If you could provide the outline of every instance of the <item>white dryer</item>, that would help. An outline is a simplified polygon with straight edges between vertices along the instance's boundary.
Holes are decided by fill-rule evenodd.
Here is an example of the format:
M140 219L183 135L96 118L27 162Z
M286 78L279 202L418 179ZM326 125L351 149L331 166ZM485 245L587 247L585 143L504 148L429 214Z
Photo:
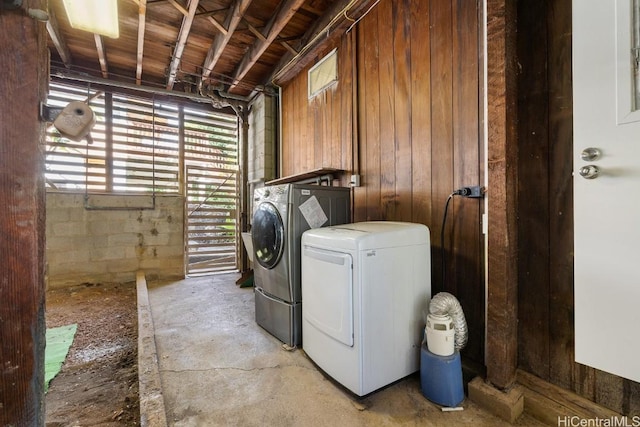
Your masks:
M304 351L321 369L355 394L363 396L419 370L421 341L424 328L423 314L427 309L431 291L430 272L430 239L428 227L420 224L381 221L347 224L306 231L302 236L302 327Z

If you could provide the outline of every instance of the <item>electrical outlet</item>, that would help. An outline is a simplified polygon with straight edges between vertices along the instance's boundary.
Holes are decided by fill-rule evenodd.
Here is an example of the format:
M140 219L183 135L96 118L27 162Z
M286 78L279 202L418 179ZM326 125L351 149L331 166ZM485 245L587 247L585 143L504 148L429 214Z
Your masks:
M461 196L469 198L483 198L485 190L484 187L478 186L471 186L467 187L463 187L458 190L457 190L456 194L460 195Z
M474 198L483 198L485 190L484 187L478 186L472 186L474 187L469 187L471 191L471 194L465 197Z

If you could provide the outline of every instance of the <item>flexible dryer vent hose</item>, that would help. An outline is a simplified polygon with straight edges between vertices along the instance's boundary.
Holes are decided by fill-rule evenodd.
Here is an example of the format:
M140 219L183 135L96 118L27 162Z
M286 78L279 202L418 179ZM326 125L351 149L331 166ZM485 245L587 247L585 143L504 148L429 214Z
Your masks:
M455 349L458 351L462 349L466 346L468 338L468 332L467 325L463 310L458 300L452 294L445 292L440 292L433 297L430 303L429 308L430 313L436 315L446 315L450 316L454 324L455 334Z

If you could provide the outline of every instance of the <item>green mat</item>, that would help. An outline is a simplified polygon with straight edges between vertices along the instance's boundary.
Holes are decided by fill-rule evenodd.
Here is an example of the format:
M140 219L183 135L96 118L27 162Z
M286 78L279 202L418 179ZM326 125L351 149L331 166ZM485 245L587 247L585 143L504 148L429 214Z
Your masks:
M77 324L70 325L46 329L46 336L45 361L45 380L44 384L46 393L50 381L58 374L70 348L77 329Z

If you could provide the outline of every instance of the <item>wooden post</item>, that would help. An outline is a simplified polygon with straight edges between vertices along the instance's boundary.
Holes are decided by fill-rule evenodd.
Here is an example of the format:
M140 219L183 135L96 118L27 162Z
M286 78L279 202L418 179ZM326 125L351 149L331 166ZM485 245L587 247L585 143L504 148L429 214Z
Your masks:
M239 115L241 135L240 136L240 150L239 186L238 191L239 197L239 209L240 213L239 218L240 232L247 232L249 221L251 214L248 210L250 205L249 202L251 195L248 194L248 163L249 119L249 114L247 108L243 108L241 114ZM249 260L241 242L238 246L239 250L239 270L243 275L249 272ZM265 98L265 105L268 99L269 98Z
M487 56L488 72L487 76L488 166L488 261L487 338L485 355L488 382L500 389L507 389L515 382L517 363L517 287L518 283L517 260L517 154L517 136L516 49L516 0L487 0Z
M0 10L0 62L2 69L0 76L0 315L0 425L29 426L44 426L44 400L45 296L45 265L44 260L45 240L45 204L43 154L42 146L44 126L39 120L39 104L46 96L48 73L45 24L28 17L24 11L28 8L47 9L45 0L26 0L19 10Z

